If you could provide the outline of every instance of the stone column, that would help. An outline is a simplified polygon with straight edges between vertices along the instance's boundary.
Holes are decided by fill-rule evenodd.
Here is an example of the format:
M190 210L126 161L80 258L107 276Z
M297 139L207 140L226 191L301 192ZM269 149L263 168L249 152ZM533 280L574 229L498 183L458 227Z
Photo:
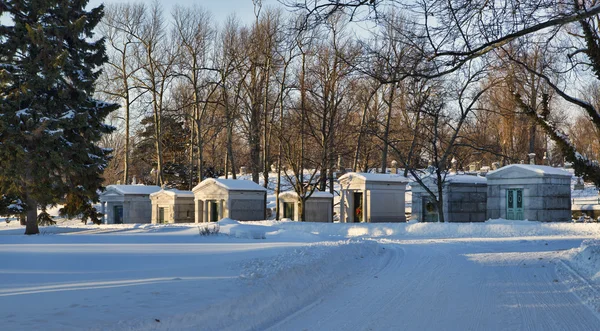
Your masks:
M208 200L204 200L203 207L203 217L202 221L203 223L211 221L210 220L208 217L209 215L208 205L209 207L209 202Z
M101 202L101 207L102 219L102 223L107 224L106 209L106 202Z
M194 214L195 219L195 223L199 223L201 218L202 212L201 208L202 202L201 200L194 200L194 205L195 203L194 210L195 216Z
M339 202L340 210L340 222L342 223L346 223L345 214L345 200L346 190L341 190L340 199L340 204Z

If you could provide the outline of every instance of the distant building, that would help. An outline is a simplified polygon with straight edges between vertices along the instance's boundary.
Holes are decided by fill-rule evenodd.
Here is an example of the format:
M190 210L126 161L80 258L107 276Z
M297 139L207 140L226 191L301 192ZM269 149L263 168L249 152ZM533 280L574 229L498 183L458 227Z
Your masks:
M150 194L157 192L162 189L158 186L134 185L109 185L104 192L100 193L101 212L104 216L104 223L109 224L122 224L145 223L151 223L152 210L151 207Z
M487 187L486 178L473 175L453 174L449 174L445 176L442 187L443 209L444 220L447 222L482 222L486 220L487 203ZM417 181L411 182L412 194L412 204L411 219L423 222L435 222L439 221L439 212L437 206L436 201ZM436 176L427 176L421 180L436 196L438 195L437 180Z
M333 197L332 193L315 190L305 202L304 208L305 212L305 221L312 222L333 222L333 217L332 213L333 205ZM279 193L280 215L280 219L287 218L297 221L301 221L298 205L300 199L297 193L293 191Z
M193 188L195 207L195 222L216 222L223 218L229 218L243 221L258 220L262 220L266 219L266 198L267 190L263 187L249 180L221 179L210 178L205 180Z
M500 218L516 220L546 221L550 222L571 220L571 190L570 186L572 174L561 169L548 166L536 165L512 164L488 173L486 177L488 186L487 199L487 218L495 219Z
M189 191L174 190L163 190L150 194L150 198L152 206L152 217L151 219L153 224L172 223L192 223L195 221L194 198L193 192Z
M341 187L340 192L340 222L406 222L405 209L405 195L406 185L409 181L406 177L395 174L385 174L359 173L351 172L345 174L338 179Z

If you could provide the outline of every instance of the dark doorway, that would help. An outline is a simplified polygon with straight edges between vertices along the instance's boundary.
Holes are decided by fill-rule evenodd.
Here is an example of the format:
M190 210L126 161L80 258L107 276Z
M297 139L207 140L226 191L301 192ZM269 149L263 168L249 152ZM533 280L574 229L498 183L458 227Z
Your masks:
M294 203L292 202L284 202L283 205L284 212L283 217L284 218L294 219Z
M219 212L218 203L215 201L210 201L209 204L210 217L209 221L211 222L215 222L219 221Z
M353 195L353 200L354 204L353 208L354 214L354 222L363 222L363 214L364 210L363 205L363 193L361 192L354 192Z
M121 205L116 205L118 206L114 206L113 210L114 214L114 224L123 224L123 206Z

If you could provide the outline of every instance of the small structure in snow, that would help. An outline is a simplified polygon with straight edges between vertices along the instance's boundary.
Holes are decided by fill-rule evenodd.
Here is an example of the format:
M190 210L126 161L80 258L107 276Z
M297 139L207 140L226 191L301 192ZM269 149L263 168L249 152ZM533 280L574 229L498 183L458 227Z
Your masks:
M215 222L227 217L232 219L245 221L266 219L266 196L267 192L265 188L249 180L221 179L210 178L205 180L193 188L195 207L195 222Z
M405 209L405 196L406 184L410 181L403 175L391 174L356 173L352 172L346 174L339 178L339 182L341 187L340 196L340 222L406 222Z
M443 214L445 222L483 222L486 218L487 187L486 178L473 175L455 174L448 174L444 179L442 186L443 210ZM412 205L411 220L419 220L423 222L435 222L439 221L439 213L435 199L416 181L410 184L412 188ZM436 176L427 176L421 180L434 194L438 195L437 180Z
M311 222L333 222L332 207L333 209L333 194L316 190L305 201L304 209L305 215L305 220ZM300 198L295 191L288 191L279 194L280 212L280 219L287 218L300 222L301 218L298 207Z
M194 194L190 191L183 191L173 189L175 190L163 190L150 194L150 198L152 205L152 216L151 220L153 224L168 223L192 223L195 221L194 210Z
M104 192L100 193L101 212L104 216L104 223L109 224L120 224L147 223L151 223L151 207L150 194L157 192L162 189L158 186L134 185L109 185Z
M488 186L487 217L493 219L501 218L514 220L553 221L567 221L571 219L571 190L570 186L572 174L561 169L548 166L536 165L512 164L491 172L486 176Z

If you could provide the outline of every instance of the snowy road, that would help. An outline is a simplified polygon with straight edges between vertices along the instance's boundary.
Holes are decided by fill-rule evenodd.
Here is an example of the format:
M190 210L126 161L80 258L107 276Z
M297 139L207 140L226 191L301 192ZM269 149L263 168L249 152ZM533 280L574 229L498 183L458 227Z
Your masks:
M382 241L383 246L387 252L372 269L366 270L357 276L340 282L338 286L305 308L271 326L270 330L564 330L600 330L600 320L596 313L585 305L565 285L556 272L557 258L563 250L578 246L581 241L573 240L484 240L480 241L434 240Z

